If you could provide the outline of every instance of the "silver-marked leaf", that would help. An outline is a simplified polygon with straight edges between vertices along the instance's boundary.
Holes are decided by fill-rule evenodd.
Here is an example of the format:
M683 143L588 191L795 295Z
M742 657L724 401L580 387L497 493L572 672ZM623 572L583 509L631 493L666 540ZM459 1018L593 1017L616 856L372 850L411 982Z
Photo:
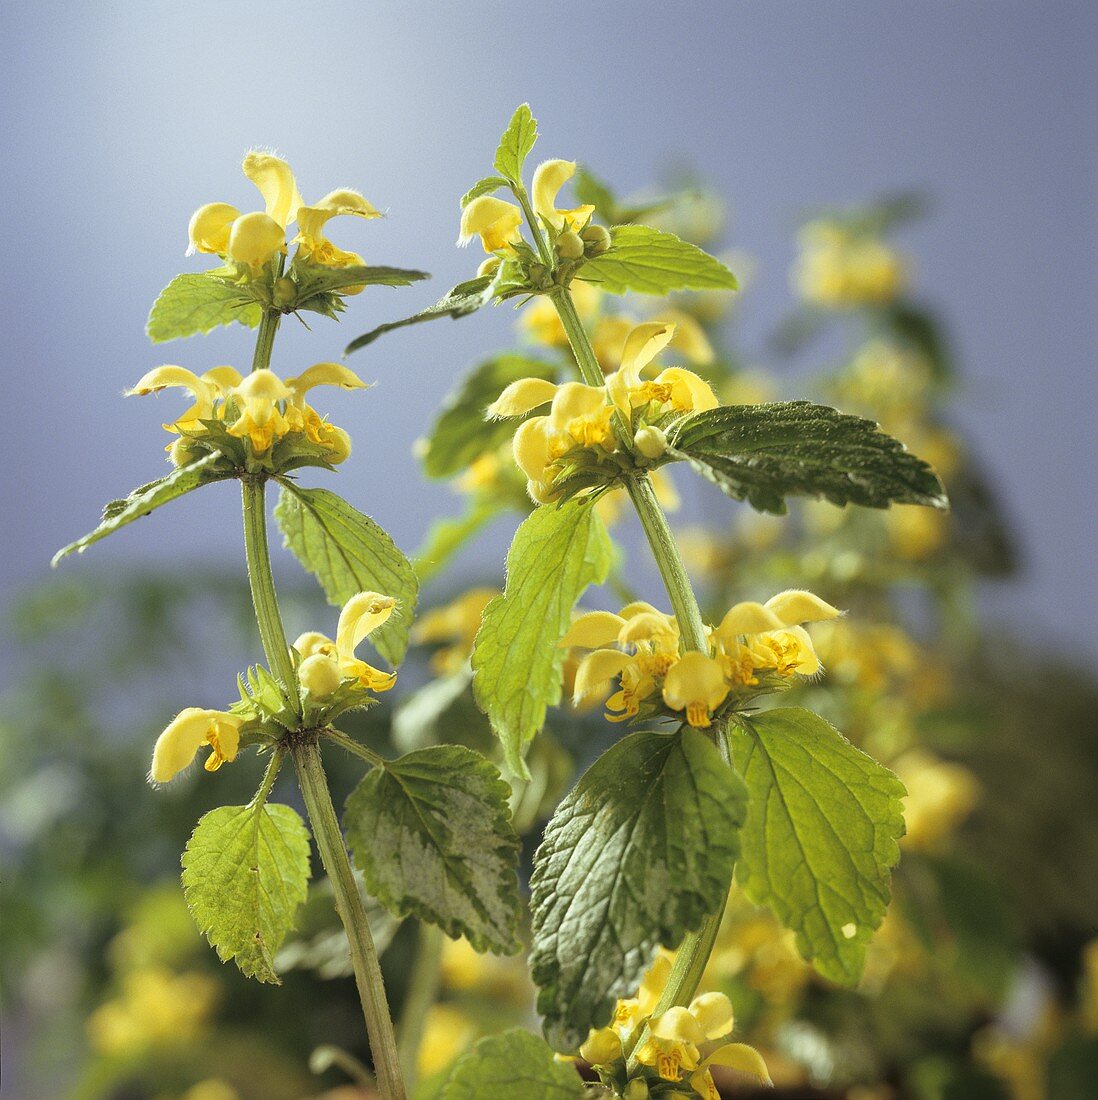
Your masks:
M102 521L93 531L61 549L54 556L51 563L54 567L65 557L73 552L82 553L87 547L158 508L204 485L230 478L234 475L220 455L211 454L188 465L176 468L164 477L137 488L127 497L109 502L104 508Z
M418 581L414 568L383 528L336 494L321 488L307 489L284 480L275 513L286 543L303 567L317 578L331 604L341 606L360 591L373 591L396 598L397 605L388 621L368 637L379 653L395 667L400 663L407 649L409 631L418 598Z
M890 898L890 871L899 859L898 839L903 833L902 799L906 792L898 777L851 744L823 718L802 708L780 708L741 718L732 726L734 758L751 794L736 877L751 900L770 909L781 922L796 933L799 949L824 977L849 986L859 980L868 943L883 918Z
M262 318L262 306L247 289L209 273L186 273L176 277L161 292L151 308L146 327L147 334L152 342L158 343L206 332L218 326L238 322L248 327L256 327Z
M187 845L182 858L184 895L195 921L223 962L232 959L243 973L258 980L278 984L272 958L293 926L299 906L305 901L310 870L309 835L299 815L287 805L265 804L258 806L224 806L207 813L198 824Z
M524 1030L516 1028L480 1040L452 1066L439 1094L439 1100L581 1100L586 1095L583 1082L573 1065L556 1060L552 1051L543 1039Z
M517 928L520 915L516 867L519 842L511 824L508 800L512 791L494 766L480 754L461 745L440 745L416 750L369 772L347 800L344 823L355 860L364 873L367 890L398 917L411 915L439 926L451 937L465 936L476 950L508 954L518 950Z
M614 558L612 545L603 523L589 503L574 499L559 507L545 506L536 509L518 528L508 554L505 592L486 607L471 659L477 704L484 710L502 744L508 766L518 776L529 779L522 752L544 723L547 708L560 702L565 651L558 645L570 625L573 606L590 584L604 581Z
M549 1041L563 1051L574 1050L590 1028L608 1024L615 999L633 994L658 945L673 948L721 904L730 886L748 796L742 780L703 733L688 726L673 735L644 730L629 735L600 757L559 805L535 858L532 888L533 941L530 964Z

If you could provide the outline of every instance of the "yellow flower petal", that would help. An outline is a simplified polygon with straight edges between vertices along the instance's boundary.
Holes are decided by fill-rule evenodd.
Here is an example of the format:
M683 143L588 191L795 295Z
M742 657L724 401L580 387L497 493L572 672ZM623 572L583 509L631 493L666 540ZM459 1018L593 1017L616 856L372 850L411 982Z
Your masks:
M286 380L286 387L291 391L295 402L299 402L310 389L322 385L337 386L348 391L369 387L353 371L339 363L324 362L308 367L300 376Z
M679 352L688 360L699 365L711 365L715 359L715 352L703 328L694 317L682 310L664 310L654 319L661 323L674 325L674 334L669 347Z
M224 255L227 251L230 231L232 224L239 215L239 209L227 203L210 203L201 207L192 215L188 227L189 246L186 254L191 256L194 252Z
M665 348L674 336L675 326L661 322L649 322L638 325L631 330L627 338L622 352L621 365L622 376L633 385L639 384L641 371Z
M791 589L778 594L768 600L765 606L776 614L783 626L792 626L807 622L822 621L839 617L841 613L838 609L806 590Z
M512 446L515 462L527 477L534 482L543 482L546 467L550 460L548 428L549 424L548 417L538 416L530 419L521 424L514 434Z
M508 247L520 238L519 228L522 223L522 212L516 205L490 195L485 195L472 200L463 210L460 225L458 244L464 247L475 236L480 235L485 252L494 252Z
M336 691L342 681L342 672L339 663L332 657L320 652L311 655L303 660L298 669L298 676L300 684L309 695L318 700L323 700Z
M538 166L533 175L531 191L534 210L544 220L558 230L582 228L594 212L594 205L584 205L568 210L557 209L555 201L558 191L575 173L576 163L557 159L544 162Z
M486 409L486 416L496 418L504 418L522 416L536 408L553 400L558 388L554 383L538 378L523 378L509 384L495 401Z
M688 652L668 670L665 676L662 695L666 705L673 710L685 710L688 723L698 728L708 728L713 710L723 703L729 692L730 686L725 679L720 663L713 658L698 652Z
M577 616L560 642L561 647L574 646L596 648L609 645L617 640L619 632L625 625L625 621L621 616L605 611L594 611Z
M239 731L244 719L228 713L191 707L181 711L160 735L155 745L149 777L153 783L166 783L191 764L203 743L210 743L214 750L206 766L208 770L215 770L223 760L232 761L236 757L239 745Z
M680 1006L675 1006L658 1016L652 1017L649 1025L652 1035L659 1039L682 1043L690 1043L697 1044L705 1041L706 1037L701 1025L687 1008Z
M230 365L221 365L203 373L202 380L213 386L220 396L225 396L242 381L242 374Z
M613 1029L608 1027L600 1029L591 1029L588 1037L579 1049L579 1055L592 1065L607 1065L619 1060L622 1056L622 1047L620 1038Z
M696 412L707 411L718 407L720 403L709 384L692 371L677 367L664 369L653 381L653 387L666 387L670 392L671 403L677 410Z
M707 1040L714 1040L731 1032L734 1024L733 1007L728 997L720 992L709 992L696 996L689 1005L689 1012L697 1021Z
M260 192L266 204L266 214L284 230L295 219L299 207L304 205L292 172L286 161L271 154L253 150L245 156L242 165L243 172L255 185Z
M718 634L723 640L730 641L739 635L749 635L779 629L786 625L783 619L771 608L754 601L744 601L733 606L725 615L718 628Z
M310 631L301 634L293 644L293 647L303 659L318 653L330 655L335 654L335 643L324 634L314 631Z
M747 1075L767 1086L773 1086L765 1061L756 1049L744 1043L732 1043L723 1045L706 1058L703 1065L707 1067L714 1065L725 1066Z
M243 214L233 222L228 240L227 254L234 262L248 266L254 271L266 264L275 254L285 248L285 229L278 222L262 212Z
M336 648L341 659L350 659L363 639L389 619L396 605L394 597L368 591L359 593L351 598L341 610L337 627Z
M633 662L633 657L615 650L597 649L585 656L580 662L576 670L572 701L578 704L602 697L611 681Z

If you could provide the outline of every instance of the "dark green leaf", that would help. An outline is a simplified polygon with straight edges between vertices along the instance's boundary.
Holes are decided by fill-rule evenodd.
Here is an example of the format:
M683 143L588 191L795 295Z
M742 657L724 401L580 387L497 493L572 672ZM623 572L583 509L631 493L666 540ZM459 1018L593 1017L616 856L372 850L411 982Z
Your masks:
M475 696L501 741L508 766L517 776L528 778L522 752L544 723L547 707L560 701L565 651L558 646L570 623L573 606L590 584L604 581L612 561L612 546L604 526L593 508L581 501L572 501L560 507L544 506L535 510L518 528L507 557L506 591L487 606L472 654Z
M539 1037L518 1028L480 1039L470 1051L459 1058L450 1071L439 1095L439 1100L582 1100L585 1094L583 1082L573 1065L556 1061L552 1049Z
M574 1050L590 1028L607 1024L616 998L632 995L658 944L673 948L722 902L729 888L746 809L745 784L704 734L688 726L673 736L646 730L629 735L600 757L559 805L535 859L532 887L533 942L530 963L549 1040L563 1050Z
M297 812L285 805L269 804L258 806L224 806L209 812L201 819L183 853L183 883L186 901L196 922L223 961L233 959L244 974L265 982L279 983L271 960L287 934L294 926L295 914L306 897L309 874L309 835Z
M363 870L368 891L397 916L412 915L441 927L450 937L465 936L476 950L508 954L518 950L517 928L520 914L516 868L519 841L511 825L508 801L511 791L492 764L475 751L458 745L440 745L414 751L369 772L348 799L344 822L356 863Z
M149 338L156 343L208 332L216 326L239 322L249 327L257 327L262 315L262 306L249 291L238 285L208 273L187 273L175 277L155 300L149 315L146 328Z
M612 246L610 250L584 263L577 272L577 278L598 285L611 294L623 294L629 291L659 295L682 289L737 289L737 279L725 265L696 246L682 240L673 234L638 225L620 225L611 228Z
M852 503L877 508L894 503L922 504L942 508L948 506L943 486L929 465L906 450L902 443L881 431L875 422L805 401L726 406L685 417L670 434L671 456L688 459L694 468L734 499L745 500L761 511L784 513L786 495L817 496L839 505Z
M781 922L796 933L799 950L825 978L848 985L857 982L863 968L867 944L883 918L890 898L890 870L899 859L898 839L903 833L902 799L907 791L896 776L850 743L823 718L802 708L782 708L739 719L733 727L734 758L751 794L736 878L751 900L770 909Z
M89 546L117 530L148 514L154 510L204 485L233 477L232 471L226 468L221 456L212 454L186 466L176 468L164 477L137 488L126 498L109 502L104 508L102 521L93 531L58 551L51 560L54 567L67 555L74 552L81 553Z
M487 275L468 280L457 285L435 304L408 317L381 325L358 337L346 347L344 354L350 354L373 342L380 336L389 331L443 317L458 318L476 311L492 300L494 293L493 276Z
M284 481L275 514L288 546L305 569L317 577L330 603L340 607L359 591L373 591L396 598L397 605L388 621L369 637L370 642L395 667L403 659L418 596L418 580L411 564L388 535L374 520L360 512L336 494L324 489L307 489Z
M529 105L524 103L517 108L502 136L494 160L494 166L498 172L510 182L522 185L522 169L526 157L532 149L538 137L537 122L533 117Z

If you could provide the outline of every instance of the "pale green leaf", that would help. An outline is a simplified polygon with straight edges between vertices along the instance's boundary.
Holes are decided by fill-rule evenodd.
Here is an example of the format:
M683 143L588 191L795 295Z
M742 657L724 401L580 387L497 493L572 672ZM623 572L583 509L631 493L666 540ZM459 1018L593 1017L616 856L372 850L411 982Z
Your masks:
M370 642L394 667L403 659L418 596L418 581L414 568L385 531L374 520L360 512L336 494L321 488L307 489L284 480L275 514L287 544L304 568L317 578L331 604L341 606L360 591L373 591L396 598L397 604L388 621L368 637Z
M487 714L503 746L507 764L515 774L528 779L522 750L543 726L548 706L556 705L561 697L564 650L558 646L570 623L573 607L589 585L606 579L613 557L612 545L601 519L587 501L573 500L560 507L544 506L537 509L518 527L508 554L505 592L487 606L473 650L474 690L478 704Z
M517 929L520 913L516 867L519 842L511 824L508 800L512 791L494 766L480 754L461 745L439 745L413 751L368 773L348 799L343 822L356 863L363 871L368 892L399 917L411 915L439 926L451 937L465 936L476 950L508 954L518 950Z
M557 1061L552 1051L543 1039L524 1030L516 1028L480 1040L453 1065L439 1094L439 1100L581 1100L585 1095L584 1084L573 1065Z
M433 521L422 544L414 553L413 562L421 586L436 575L462 547L500 513L506 503L487 493L470 498L465 513L452 517L443 517Z
M823 498L837 505L852 504L881 508L895 502L947 507L944 488L932 468L869 420L805 401L725 406L686 417L669 434L672 458L686 458L694 468L734 499L745 500L761 511L785 513L785 496L800 495Z
M490 194L503 187L509 186L507 179L499 176L490 176L481 179L476 183L461 197L460 204L463 210L473 200L486 194Z
M200 820L184 851L182 877L186 901L197 924L224 963L232 958L245 975L275 984L279 982L272 959L294 924L298 907L305 901L310 870L308 833L299 815L291 807L275 803L258 806L223 806L208 813Z
M658 945L673 948L723 901L730 885L746 808L746 791L742 780L723 759L710 738L688 725L677 734L637 731L616 744L594 763L563 801L546 829L531 881L533 936L530 964L548 1037L561 1050L574 1050L590 1028L607 1025L616 998L632 996Z
M524 103L516 109L507 127L502 135L494 160L494 168L510 182L521 185L523 165L526 157L532 149L538 137L537 121L533 118L529 105Z
M890 870L899 859L898 839L904 832L901 800L906 792L898 777L855 747L820 716L801 708L781 708L738 719L733 728L734 759L749 788L750 799L737 878L751 900L766 907L797 936L798 948L824 977L843 984L854 984L861 974L868 942L884 916L888 903Z
M206 332L218 326L238 322L249 327L258 326L262 316L262 306L249 291L231 282L208 273L187 273L175 277L160 294L151 308L146 327L147 334L154 344Z
M344 354L350 354L370 344L383 334L400 328L444 317L455 319L472 313L486 305L492 300L495 292L494 277L486 274L461 283L453 288L436 303L410 316L380 325L358 337L346 346Z
M51 560L54 567L71 552L82 553L87 547L158 508L204 485L233 477L232 469L227 469L221 456L212 454L186 466L176 468L164 477L135 489L128 497L110 502L104 507L102 521L93 531L58 551Z
M736 289L738 284L735 276L725 265L696 246L684 241L670 233L639 225L618 225L611 229L612 243L610 250L584 263L577 272L577 278L597 285L611 294L623 294L630 291L658 295L685 289Z

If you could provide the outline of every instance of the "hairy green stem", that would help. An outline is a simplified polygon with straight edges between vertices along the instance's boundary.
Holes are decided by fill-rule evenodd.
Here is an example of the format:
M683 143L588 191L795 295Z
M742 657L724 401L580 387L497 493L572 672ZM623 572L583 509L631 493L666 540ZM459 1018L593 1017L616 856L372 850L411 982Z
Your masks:
M281 314L278 310L266 309L263 313L257 335L257 340L253 356L252 371L269 368L274 341L280 324Z
M405 1100L406 1095L395 1037L378 957L357 883L354 877L331 798L318 746L313 740L297 743L292 751L300 786L321 860L333 889L336 908L347 933L354 972L381 1094L385 1100Z
M441 929L432 924L420 923L418 931L418 945L407 992L398 1027L398 1046L400 1061L405 1080L410 1087L414 1087L417 1075L417 1061L427 1014L437 999L441 980L441 963L445 937Z

